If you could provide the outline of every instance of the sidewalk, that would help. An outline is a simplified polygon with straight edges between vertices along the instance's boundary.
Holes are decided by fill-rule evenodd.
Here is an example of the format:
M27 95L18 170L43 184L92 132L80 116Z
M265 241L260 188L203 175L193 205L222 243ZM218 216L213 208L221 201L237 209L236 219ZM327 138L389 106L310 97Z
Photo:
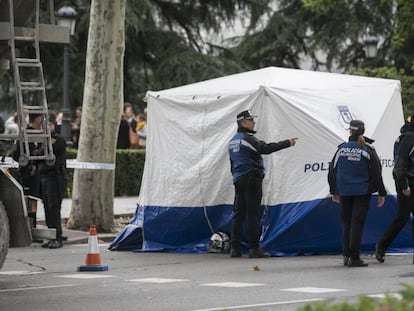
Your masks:
M138 201L138 196L134 197L114 197L114 216L130 215L134 215L136 209L136 205ZM61 214L62 219L66 219L69 218L72 204L72 199L64 199L62 203ZM44 221L45 219L43 205L40 201L38 205L37 218L38 221Z
M128 222L135 213L138 197L114 197L114 224L117 228L116 229L122 229ZM89 232L85 231L71 230L64 227L63 230L63 235L68 237L68 240L64 242L65 244L88 243ZM65 224L70 215L72 203L72 199L64 199L62 203L61 216ZM38 226L42 227L45 222L44 210L42 202L38 202L37 217ZM98 233L98 239L105 242L110 242L117 236L118 232L117 231L113 233Z

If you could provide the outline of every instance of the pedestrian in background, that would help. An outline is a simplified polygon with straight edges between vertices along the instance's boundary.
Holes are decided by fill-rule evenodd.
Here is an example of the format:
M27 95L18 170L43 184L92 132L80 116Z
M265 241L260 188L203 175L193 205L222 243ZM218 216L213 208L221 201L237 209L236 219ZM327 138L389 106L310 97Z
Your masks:
M146 125L146 118L144 114L142 112L140 115L139 113L137 117L136 118L137 126L136 124L136 129L135 129L137 133Z
M81 106L77 106L75 110L75 117L72 123L71 128L71 134L73 146L74 148L78 148L79 144L80 132L81 128L82 114L82 108Z
M18 135L19 133L18 117L18 113L16 112L6 120L5 125L5 134Z
M132 104L128 102L127 101L124 105L124 116L130 126L134 132L136 132L137 122L135 118L134 111Z
M365 131L365 126L363 122L359 120L352 120L350 123L350 136L348 141L340 144L329 166L328 180L333 201L337 203L341 203L341 215L343 227L343 243L342 248L344 265L350 267L365 267L369 265L360 259L360 248L363 230L370 203L372 193L378 192L378 207L382 207L385 201L386 191L383 182L381 172L381 164L378 156L372 144L375 141L363 135Z
M385 261L385 252L407 222L411 213L414 217L414 197L413 193L414 185L414 156L413 152L414 148L414 114L411 114L406 120L405 124L400 129L401 134L397 139L394 145L394 161L393 176L397 192L397 215L386 230L376 246L375 258L381 263ZM413 219L412 228L412 236L414 241L414 221Z
M262 181L264 177L264 166L262 154L269 154L295 145L297 138L288 139L275 143L267 143L258 139L253 135L257 132L254 129L255 125L254 116L248 111L243 111L237 115L237 121L238 129L236 134L231 140L229 144L229 151L233 181L235 188L235 195L231 233L231 246L230 257L242 257L241 245L242 239L242 230L245 218L247 218L247 236L250 258L265 258L271 255L260 248L260 224L262 189Z
M119 128L118 130L117 145L116 149L129 149L130 145L130 132L131 130L128 122L125 118L123 114L121 117Z
M129 127L129 148L132 149L137 149L138 147L139 140L138 136L136 132L137 122L135 118L133 107L131 103L127 102L125 102L123 110L123 118L126 120Z
M67 181L68 180L66 172L66 143L63 137L56 133L56 115L53 111L49 111L49 117L48 124L51 134L51 138L53 153L56 158L54 165L49 165L42 161L39 164L38 169L40 177L41 191L45 212L45 218L48 228L56 228L56 238L42 244L42 247L52 249L63 247L63 240L61 214L61 206L64 195L66 191Z

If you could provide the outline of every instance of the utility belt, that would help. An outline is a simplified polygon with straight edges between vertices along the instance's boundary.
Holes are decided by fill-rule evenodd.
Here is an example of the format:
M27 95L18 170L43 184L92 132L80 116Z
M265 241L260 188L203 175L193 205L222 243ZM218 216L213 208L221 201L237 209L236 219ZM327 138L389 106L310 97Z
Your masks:
M254 170L253 168L253 172L252 170L248 175L252 177L264 179L265 175L260 168L255 168Z

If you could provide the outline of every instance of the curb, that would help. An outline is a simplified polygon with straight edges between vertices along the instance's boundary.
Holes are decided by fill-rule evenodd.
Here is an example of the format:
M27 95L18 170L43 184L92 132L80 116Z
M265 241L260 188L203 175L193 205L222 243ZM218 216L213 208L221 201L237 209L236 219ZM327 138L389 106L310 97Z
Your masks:
M70 245L73 244L87 244L89 236L83 236L85 237L80 237L68 238L68 240L63 242L65 243L64 244ZM98 241L101 242L108 243L113 241L116 237L116 235L112 234L98 234L97 237L98 237Z

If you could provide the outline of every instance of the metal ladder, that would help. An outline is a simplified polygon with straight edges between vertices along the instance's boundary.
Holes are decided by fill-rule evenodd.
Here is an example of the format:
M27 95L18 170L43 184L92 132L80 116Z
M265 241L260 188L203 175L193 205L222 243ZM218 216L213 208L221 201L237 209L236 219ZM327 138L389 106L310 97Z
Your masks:
M20 153L19 162L20 166L26 166L32 160L45 160L46 164L53 165L55 161L55 157L53 153L50 132L48 125L48 109L45 86L42 64L40 59L39 36L39 19L40 11L39 4L40 0L35 0L34 16L33 16L30 27L26 25L19 25L25 27L21 35L15 35L15 24L13 0L8 0L9 4L10 26L10 37L9 44L11 52L11 59L13 71L17 109L20 123L19 140ZM34 114L42 115L42 124L40 129L32 129L28 128L28 124L27 117ZM31 155L30 144L41 144L44 151L43 154Z

